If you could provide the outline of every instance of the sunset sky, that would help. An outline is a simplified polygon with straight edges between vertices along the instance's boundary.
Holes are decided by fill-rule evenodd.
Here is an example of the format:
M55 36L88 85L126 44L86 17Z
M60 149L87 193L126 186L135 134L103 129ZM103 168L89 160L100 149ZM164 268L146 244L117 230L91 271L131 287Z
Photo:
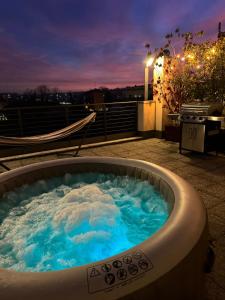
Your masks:
M41 84L45 84L51 87L57 87L63 90L83 90L101 86L112 87L142 84L143 80L143 62L146 51L144 47L145 43L150 43L153 49L164 44L164 36L179 27L183 31L195 31L204 30L209 38L216 39L218 23L220 21L225 32L225 0L172 0L168 1L136 0L9 0L0 2L0 92L7 91L22 91L27 88L33 88Z

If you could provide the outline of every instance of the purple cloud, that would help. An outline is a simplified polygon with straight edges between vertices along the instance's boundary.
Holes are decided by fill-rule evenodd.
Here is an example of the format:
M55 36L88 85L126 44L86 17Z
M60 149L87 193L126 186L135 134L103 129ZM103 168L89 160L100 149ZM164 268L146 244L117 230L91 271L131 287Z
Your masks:
M153 48L163 46L165 34L179 27L184 31L197 31L202 29L207 32L209 37L215 39L217 34L217 25L219 21L225 22L225 13L224 0L193 0L184 2L173 0L166 2L161 0L157 2L149 0L125 0L121 1L89 0L84 1L76 0L47 0L43 1L27 0L14 1L10 0L1 4L0 19L0 91L7 90L23 90L43 83L52 86L56 86L64 90L81 90L105 85L109 87L124 86L134 84L141 84L143 80L143 60L146 51L143 45L149 41Z

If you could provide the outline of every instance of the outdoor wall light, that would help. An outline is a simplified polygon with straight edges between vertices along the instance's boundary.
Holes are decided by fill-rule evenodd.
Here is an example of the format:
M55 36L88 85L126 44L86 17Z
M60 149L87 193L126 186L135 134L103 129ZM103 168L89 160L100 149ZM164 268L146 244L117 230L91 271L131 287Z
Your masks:
M145 68L144 85L144 100L146 101L150 99L148 99L149 95L149 69L152 65L153 64L155 59L150 50L148 50L145 61ZM148 43L145 47L149 49L150 47L150 46Z
M154 58L151 54L151 52L148 52L146 59L146 67L150 67L153 63L154 62Z

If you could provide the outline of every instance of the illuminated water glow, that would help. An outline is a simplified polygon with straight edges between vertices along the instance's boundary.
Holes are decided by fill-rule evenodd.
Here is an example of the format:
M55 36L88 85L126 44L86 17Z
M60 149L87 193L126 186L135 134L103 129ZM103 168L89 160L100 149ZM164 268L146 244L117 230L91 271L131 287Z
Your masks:
M41 180L29 186L25 185L13 192L9 192L2 197L0 204L0 267L20 271L42 271L59 270L82 265L101 260L119 253L132 247L144 241L161 228L168 218L168 209L167 204L159 193L147 182L123 176L116 176L111 174L85 173L81 175L73 175L67 174L63 177L50 179L46 181Z

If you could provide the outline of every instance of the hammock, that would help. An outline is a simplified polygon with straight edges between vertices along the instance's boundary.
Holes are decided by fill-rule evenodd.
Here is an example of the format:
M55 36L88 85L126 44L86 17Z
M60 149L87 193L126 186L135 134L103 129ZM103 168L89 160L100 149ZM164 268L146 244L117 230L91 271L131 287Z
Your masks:
M80 130L86 125L90 122L94 121L97 114L93 112L88 116L62 129L46 134L34 136L22 137L10 137L0 136L0 145L21 146L40 144L50 142L64 138L65 138L74 133Z

